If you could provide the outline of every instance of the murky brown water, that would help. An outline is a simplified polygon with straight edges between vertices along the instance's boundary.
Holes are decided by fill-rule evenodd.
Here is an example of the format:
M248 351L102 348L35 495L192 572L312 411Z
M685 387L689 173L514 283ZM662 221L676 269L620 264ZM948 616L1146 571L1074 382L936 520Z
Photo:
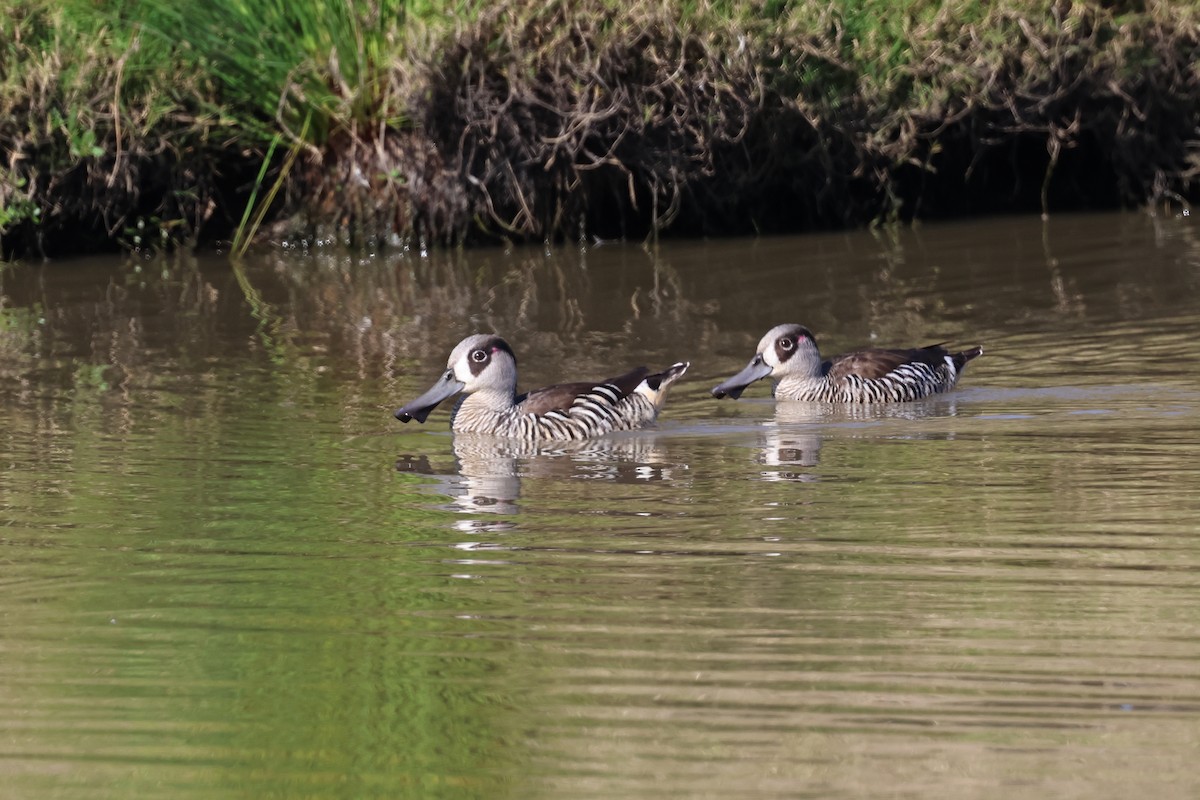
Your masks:
M93 262L19 268L0 275L0 780L11 798L442 797L936 797L1196 797L1200 776L1200 235L1193 220L1124 215L990 221L902 232L666 245L655 255L633 245L362 258L282 251L235 274L221 259ZM431 382L457 339L474 330L503 332L519 353L524 387L692 359L657 429L542 453L449 434L443 408L424 427L398 424L389 412ZM828 353L863 344L983 343L957 392L918 404L854 413L773 404L760 384L738 402L711 400L706 390L746 362L763 331L782 320L807 323Z

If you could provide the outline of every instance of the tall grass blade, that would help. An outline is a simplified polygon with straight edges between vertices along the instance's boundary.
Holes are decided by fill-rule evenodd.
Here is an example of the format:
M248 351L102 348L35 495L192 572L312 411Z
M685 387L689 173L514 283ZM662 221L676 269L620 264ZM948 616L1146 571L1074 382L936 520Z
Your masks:
M246 227L246 222L254 205L267 166L279 140L278 136L273 140L257 180L255 188L247 204L232 250L235 259L243 257L256 235L269 209L290 172L304 144L311 120L311 113L305 120L298 137L294 142L275 180L262 203L258 205L248 229Z
M271 163L273 155L283 134L277 134L272 140L262 163L249 199L245 207L238 227L233 240L231 249L236 257L241 257L247 248L250 237L253 231L248 228L248 223L255 207L258 194ZM257 219L261 221L261 216Z

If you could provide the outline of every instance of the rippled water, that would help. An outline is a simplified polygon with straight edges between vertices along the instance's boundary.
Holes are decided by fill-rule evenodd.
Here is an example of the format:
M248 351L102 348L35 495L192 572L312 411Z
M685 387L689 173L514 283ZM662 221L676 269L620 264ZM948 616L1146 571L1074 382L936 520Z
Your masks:
M0 772L7 798L418 797L1129 797L1195 797L1200 791L1200 317L1200 243L1192 220L1123 215L1001 220L888 233L665 245L655 253L633 245L352 258L330 253L278 253L235 272L221 259L128 260L25 267L0 274ZM455 341L473 330L502 331L519 355L523 387L692 359L656 429L542 451L449 434L445 408L423 426L398 424L389 411L430 384ZM763 331L783 320L808 324L827 353L859 345L984 344L956 393L909 405L850 411L772 402L759 384L737 402L712 400L706 390L745 364Z

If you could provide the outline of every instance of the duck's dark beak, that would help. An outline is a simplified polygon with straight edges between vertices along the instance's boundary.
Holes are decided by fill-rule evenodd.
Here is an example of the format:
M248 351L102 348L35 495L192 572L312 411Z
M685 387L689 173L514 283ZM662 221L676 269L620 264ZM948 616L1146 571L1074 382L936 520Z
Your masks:
M713 388L711 392L714 397L720 399L726 396L738 399L746 388L752 383L770 375L772 371L772 367L766 364L761 355L756 355L742 371Z
M464 388L464 384L456 379L452 370L448 370L428 391L395 411L395 417L405 424L414 418L422 424L439 403L461 392Z

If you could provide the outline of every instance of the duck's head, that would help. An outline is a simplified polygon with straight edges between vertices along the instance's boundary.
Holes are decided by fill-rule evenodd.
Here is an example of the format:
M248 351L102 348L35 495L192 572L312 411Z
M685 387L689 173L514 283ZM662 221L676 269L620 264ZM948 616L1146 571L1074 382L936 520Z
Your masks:
M439 403L460 393L472 393L480 391L492 391L514 395L517 381L516 360L511 347L499 336L488 334L475 334L464 339L455 347L448 358L446 371L430 389L395 412L395 417L405 423L413 419L423 423Z
M776 381L793 374L809 375L820 374L820 356L812 332L801 324L788 323L776 326L764 335L758 344L755 355L744 369L712 389L712 395L718 399L728 396L737 399L750 384L763 378L770 377Z

